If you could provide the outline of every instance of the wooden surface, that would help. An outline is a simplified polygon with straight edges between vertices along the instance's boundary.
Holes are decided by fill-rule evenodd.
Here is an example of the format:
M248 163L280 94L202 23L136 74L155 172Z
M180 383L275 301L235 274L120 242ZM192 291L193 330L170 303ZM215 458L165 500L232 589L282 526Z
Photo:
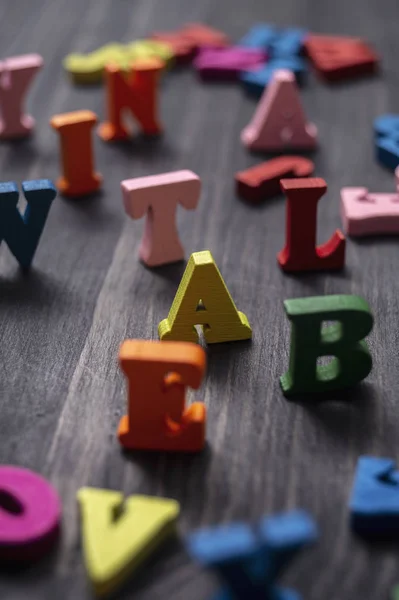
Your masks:
M136 138L131 144L112 146L95 139L97 166L105 178L103 194L88 201L55 201L29 277L23 277L5 245L0 252L0 328L2 372L0 394L0 461L38 470L53 482L62 496L64 515L62 545L52 558L26 573L0 575L0 599L80 600L91 597L82 561L75 493L80 486L89 485L176 498L182 503L181 535L195 527L236 519L256 519L263 514L298 506L311 510L321 527L320 544L293 564L285 578L309 600L371 600L388 598L391 585L399 579L396 547L370 546L354 538L348 527L348 500L358 454L398 457L398 276L398 242L396 238L349 241L345 273L288 277L276 266L276 254L283 246L285 209L282 197L254 209L235 198L233 174L259 161L239 144L239 135L257 105L235 84L201 84L190 69L171 72L162 83L162 115L167 133L155 143ZM87 107L103 116L103 90L74 88L63 74L60 61L70 51L89 51L110 40L130 41L156 29L170 29L192 20L204 21L239 39L253 23L261 21L307 26L311 31L365 36L384 58L381 77L330 87L311 78L302 94L309 118L318 125L321 145L315 156L316 174L326 179L329 189L319 208L319 240L324 241L339 224L339 193L341 186L360 185L379 192L394 190L394 175L379 166L373 156L372 119L379 114L397 111L399 99L397 49L397 0L284 0L265 2L258 0L4 0L0 7L0 56L39 52L45 57L45 68L36 79L28 104L37 121L37 133L30 141L0 145L1 180L17 180L58 176L58 139L47 123L53 114ZM204 185L197 211L179 211L179 229L187 253L210 248L239 309L245 311L254 330L253 342L208 348L208 374L201 389L189 398L203 399L209 408L207 450L198 456L123 455L114 434L125 407L125 382L117 363L118 346L125 337L156 338L158 321L166 317L185 265L148 271L138 260L138 247L144 222L133 222L124 214L119 183L122 179L186 168L199 173ZM370 341L375 368L365 384L347 394L337 394L337 401L321 404L286 402L279 389L278 377L287 367L290 328L281 303L286 298L335 293L357 293L369 300L377 320ZM171 545L117 598L207 600L216 584L211 575L201 573L177 545Z

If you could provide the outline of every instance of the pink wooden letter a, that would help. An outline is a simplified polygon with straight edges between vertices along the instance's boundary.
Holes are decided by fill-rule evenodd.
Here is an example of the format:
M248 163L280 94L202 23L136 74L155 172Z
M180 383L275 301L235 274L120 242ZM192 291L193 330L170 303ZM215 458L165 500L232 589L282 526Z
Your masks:
M184 256L184 251L178 236L176 225L176 213L177 205L180 204L188 209L194 209L198 203L201 185L200 178L189 169L157 175L121 181L121 185L125 209L128 215L134 219L138 219L146 215L145 229L139 250L141 260L148 266L153 267L182 260Z
M306 121L294 75L290 70L277 70L274 74L271 82L265 89L250 123L241 133L241 139L244 145L252 150L275 151L298 149L311 149L315 147L317 142L317 129L315 125Z

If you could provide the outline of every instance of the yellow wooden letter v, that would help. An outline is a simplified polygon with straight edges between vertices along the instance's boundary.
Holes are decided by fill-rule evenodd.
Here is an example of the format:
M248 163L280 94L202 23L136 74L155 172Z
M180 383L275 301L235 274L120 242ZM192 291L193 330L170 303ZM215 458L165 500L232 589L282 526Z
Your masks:
M160 322L158 329L160 340L166 340L198 342L198 335L194 325L201 325L207 343L216 343L249 339L253 334L247 318L245 314L237 310L223 279L210 251L201 251L191 255L167 318Z
M179 504L175 500L144 496L131 496L124 500L123 494L113 491L87 487L79 489L78 498L81 512L83 548L86 568L97 595L102 596L114 591L151 553L154 549L170 535L174 533L176 521L179 514Z

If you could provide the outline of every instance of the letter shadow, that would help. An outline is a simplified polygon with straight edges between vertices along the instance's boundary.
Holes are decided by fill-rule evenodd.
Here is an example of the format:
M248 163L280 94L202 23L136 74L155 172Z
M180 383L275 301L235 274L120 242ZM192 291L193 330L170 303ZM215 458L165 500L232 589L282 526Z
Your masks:
M298 283L302 284L303 287L316 288L322 283L323 285L323 291L319 293L325 296L325 278L328 277L338 282L343 281L348 281L351 277L351 269L346 264L341 270L329 270L288 272L281 270L282 276L287 277Z
M116 148L117 151L125 155L129 158L134 157L139 157L141 161L144 158L150 161L164 158L168 159L168 163L174 157L175 152L168 139L161 134L149 136L137 131L132 127L128 129L132 132L128 139L114 141L106 143L110 146Z
M355 243L356 245L363 246L370 246L370 243L377 243L380 245L391 245L391 244L399 241L399 233L391 232L393 233L375 234L370 234L362 236L358 236L350 237L351 242Z
M60 559L59 552L60 554L62 532L61 532L54 544L49 549L48 553L38 560L34 559L30 561L22 562L7 562L7 560L1 560L0 565L0 579L9 580L23 577L25 582L27 581L35 581L38 579L43 579L49 577L53 573L57 563Z
M110 210L103 201L106 197L106 193L101 189L95 192L77 198L73 198L61 195L62 200L67 204L69 213L67 219L72 218L76 215L79 220L79 225L83 222L85 230L98 230L99 226L103 226L109 231L110 227L116 225L121 229L124 221L124 216L123 207L118 205L119 210L115 211Z
M214 379L219 380L226 381L229 372L234 369L238 362L244 360L248 360L247 356L252 350L252 339L240 341L206 345L206 342L204 342L207 353L208 360L207 373L207 378L210 380Z
M359 446L367 448L369 441L372 437L377 419L377 402L372 385L364 381L353 387L326 393L301 395L288 398L286 400L300 404L306 412L311 420L315 421L335 439L344 441L354 435Z
M56 304L59 308L64 305L68 305L71 301L68 297L68 291L46 274L40 272L32 268L25 270L20 267L10 279L0 275L0 306L8 306L13 307L28 306L34 310L40 310L43 306L47 306Z
M155 267L150 267L142 262L143 265L147 270L155 275L175 284L178 286L180 282L186 267L187 262L184 258L183 260Z
M259 149L248 149L249 154L255 157L262 156L263 160L267 161L282 155L293 155L310 156L314 156L318 150L317 145L315 148L299 149L301 148L287 146L287 147L272 151L267 151Z
M148 475L146 486L138 492L129 492L127 493L144 493L150 495L177 499L181 504L181 510L185 512L185 518L195 522L200 522L206 501L208 474L211 462L214 457L210 444L207 440L202 451L193 453L187 452L171 452L135 450L122 450L123 458L137 466Z
M7 145L7 154L5 164L2 166L5 173L9 165L18 165L18 173L27 172L33 161L39 158L40 154L33 138L34 137L24 137L26 138L21 138L5 140L0 140L1 144ZM2 181L7 181L7 179L2 179Z

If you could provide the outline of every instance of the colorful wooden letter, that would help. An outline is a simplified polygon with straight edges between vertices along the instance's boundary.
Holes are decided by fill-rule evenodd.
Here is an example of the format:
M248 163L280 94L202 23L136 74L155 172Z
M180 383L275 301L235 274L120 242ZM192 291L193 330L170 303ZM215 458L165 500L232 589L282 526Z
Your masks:
M203 529L188 535L187 548L191 556L199 562L202 567L214 569L225 585L211 600L246 600L250 599L291 600L300 600L300 596L295 591L278 587L275 582L299 551L315 542L318 536L317 527L312 517L304 511L297 510L262 519L255 527L244 523L236 523Z
M281 180L281 186L287 197L286 230L286 244L284 248L278 255L278 263L284 271L290 272L299 271L337 269L343 268L345 259L345 238L340 230L336 230L328 242L320 246L316 246L317 210L317 204L320 198L325 194L327 187L326 182L320 178L305 178L303 179L288 179Z
M196 23L188 23L181 28L179 32L183 39L190 41L198 48L204 46L216 48L230 45L230 41L227 35L221 31L204 24L195 22Z
M140 246L140 258L146 265L152 267L174 262L184 259L184 251L178 236L176 225L176 215L177 205L180 204L188 209L195 209L199 200L201 185L200 178L190 170L183 170L159 175L136 178L122 181L121 185L125 209L128 215L134 219L138 219L146 215L145 231Z
M29 268L32 261L52 203L57 193L53 184L49 179L25 181L21 184L27 204L25 211L22 216L17 207L19 194L17 185L13 182L0 183L0 242L4 240L22 268Z
M23 113L23 109L24 101L30 86L36 74L43 64L43 60L41 56L37 54L27 54L6 59L0 62L0 139L6 139L19 138L30 134L34 126L35 122L32 116Z
M359 188L350 187L341 189L341 215L344 229L347 234L351 236L363 236L367 235L399 233L399 194L370 194L367 188Z
M292 326L289 370L279 379L285 396L315 392L324 392L352 386L367 377L372 367L372 359L364 339L371 331L373 324L373 317L366 301L356 295L334 295L328 296L292 299L284 301L284 307ZM334 357L328 365L317 365L317 359L324 356ZM322 325L326 321L336 321L333 325Z
M266 50L272 58L292 57L297 56L301 53L304 41L307 35L307 31L299 28L287 28L279 29L274 26L263 24L259 24L252 27L248 33L238 42L239 46Z
M1 465L0 470L0 562L28 562L37 560L47 554L57 539L60 527L61 511L61 504L55 489L41 476L29 470L18 467Z
M132 67L129 73L125 75L120 68L112 65L107 65L105 69L106 79L107 106L108 120L101 124L98 130L100 137L106 141L123 140L129 138L129 133L123 123L122 114L125 109L130 111L140 126L145 135L156 135L162 132L162 128L158 121L157 112L158 82L160 73L164 66L164 62L159 59L137 61Z
M178 32L153 32L151 35L151 39L162 42L168 45L173 52L175 63L179 65L187 63L191 61L195 54L196 50L195 44L193 42L183 38Z
M167 318L160 322L158 329L160 339L193 342L198 342L198 335L194 325L200 325L207 343L216 343L243 340L252 338L252 331L247 318L245 314L237 310L219 270L216 265L210 251L194 252L189 260Z
M189 23L180 29L175 31L160 31L151 33L151 38L168 43L172 48L175 54L177 63L184 63L190 61L194 56L199 47L204 46L210 48L224 48L230 44L228 37L222 32L201 23Z
M271 47L273 41L277 38L278 34L277 29L273 26L266 24L257 24L252 27L247 33L238 43L239 46L244 47L259 49L265 51L269 51Z
M206 48L202 48L194 61L194 65L203 80L213 80L217 79L228 80L233 80L237 79L241 71L259 66L266 60L266 53L261 50L231 46L232 47L218 49Z
M185 391L187 386L198 390L205 372L206 356L202 348L195 344L179 342L165 342L134 340L126 340L121 347L119 356L121 367L128 379L128 414L121 419L118 432L118 437L121 445L128 449L179 451L193 452L201 450L205 443L206 408L204 403L196 402L186 409L185 404Z
M357 38L317 35L312 34L307 37L305 41L305 50L309 58L313 64L319 76L329 82L333 82L374 73L377 69L378 65L378 57L366 42Z
M399 600L399 586L398 584L394 586L391 591L390 600Z
M87 109L53 116L50 122L51 126L60 133L61 143L61 155L63 175L57 180L57 186L60 192L66 196L75 197L86 195L96 191L101 186L102 178L100 174L94 172L93 163L93 153L91 131L97 121L97 115Z
M249 125L242 131L241 139L245 146L253 150L276 151L293 148L302 149L311 149L316 146L317 134L317 129L315 125L307 122L301 104L299 93L292 72L284 70L278 70L273 74L273 78L270 84L265 90L260 100L255 113Z
M112 64L127 72L135 62L144 59L158 58L168 64L173 60L173 50L170 44L154 40L137 40L129 44L111 43L105 45L90 53L84 54L73 53L65 57L63 64L65 69L76 84L95 84L100 83L103 79L104 71L107 64Z
M114 64L123 69L128 68L125 45L119 43L111 42L99 48L92 52L84 54L78 53L73 53L66 56L63 61L64 68L76 84L96 84L102 82L105 66L108 64Z
M165 541L175 533L176 523L180 509L178 502L174 500L154 497L135 495L124 498L123 494L115 491L86 487L79 490L77 496L81 511L83 549L86 568L97 596L104 596L114 591Z
M399 472L396 468L395 461L391 459L368 456L361 456L358 461L350 502L351 524L353 529L359 534L366 537L374 538L378 537L385 538L389 537L397 540L399 536Z
M237 194L249 202L256 204L264 200L272 197L281 192L280 182L281 178L294 177L292 178L309 177L313 172L314 168L314 164L311 160L298 156L290 156L286 155L272 159L240 172L236 173L235 177Z
M384 166L389 169L394 170L399 166L399 115L388 114L378 117L374 122L374 127L376 154L377 160Z
M272 41L270 47L270 53L272 58L293 57L299 56L302 52L305 41L308 35L307 30L299 28L284 28L279 30L277 36Z

